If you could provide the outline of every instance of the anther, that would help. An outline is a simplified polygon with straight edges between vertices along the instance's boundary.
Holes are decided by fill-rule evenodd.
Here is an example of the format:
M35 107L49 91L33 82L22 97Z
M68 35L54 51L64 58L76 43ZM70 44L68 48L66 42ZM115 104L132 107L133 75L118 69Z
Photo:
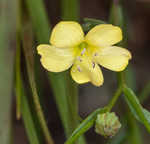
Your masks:
M82 60L80 56L77 56L77 60L81 62L82 62Z
M98 53L95 53L94 56L98 56Z
M77 69L80 73L81 71L81 69L79 65L77 65Z
M95 67L95 63L93 61L92 64L93 70Z
M81 56L82 55L85 53L86 49L85 47L81 52Z

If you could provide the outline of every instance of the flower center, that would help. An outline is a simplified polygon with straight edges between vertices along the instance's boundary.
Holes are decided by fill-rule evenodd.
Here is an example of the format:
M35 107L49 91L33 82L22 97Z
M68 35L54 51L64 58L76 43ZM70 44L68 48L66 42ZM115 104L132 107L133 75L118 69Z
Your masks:
M88 65L92 67L94 70L95 66L95 62L93 61L92 60L90 55L91 55L90 51L89 50L88 44L86 42L82 42L79 46L78 44L78 48L76 58L76 62L75 63L76 67L73 71L73 72L78 71L79 72L83 72L83 65Z
M82 42L78 47L79 47L79 54L77 55L82 56L85 54L85 53L87 49L88 45L86 42Z

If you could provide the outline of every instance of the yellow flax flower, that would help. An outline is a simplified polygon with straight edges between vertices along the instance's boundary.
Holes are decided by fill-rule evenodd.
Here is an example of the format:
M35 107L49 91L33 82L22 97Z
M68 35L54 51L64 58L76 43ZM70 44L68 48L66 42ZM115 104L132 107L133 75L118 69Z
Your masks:
M71 71L71 76L77 83L81 84L85 83L90 82L96 86L99 86L103 84L103 77L102 72L98 64L104 67L113 71L123 71L128 64L129 59L131 59L131 55L129 51L123 48L116 46L112 46L122 40L122 32L120 28L116 26L109 24L104 24L98 25L93 28L88 32L86 36L84 36L84 33L81 27L77 22L69 21L60 21L54 28L51 35L50 40L50 45L42 44L37 47L38 52L41 56L41 62L44 68L52 72L60 72L64 71L68 69L72 66Z

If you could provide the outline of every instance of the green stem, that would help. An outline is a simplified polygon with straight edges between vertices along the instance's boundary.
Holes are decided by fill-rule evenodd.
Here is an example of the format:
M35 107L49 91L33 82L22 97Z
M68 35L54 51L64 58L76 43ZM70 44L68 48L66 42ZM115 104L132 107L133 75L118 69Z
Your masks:
M111 111L111 110L116 103L123 90L123 86L125 83L124 77L124 73L123 72L119 72L118 74L117 72L118 83L118 87L115 93L114 94L114 95L107 106L107 110L110 111Z
M127 34L125 18L123 12L123 10L120 3L120 0L114 0L112 5L110 17L110 22L121 27L123 30L125 36L124 40L120 43L121 46L126 47L127 45L127 40L128 34ZM131 111L127 108L127 116L126 114L125 119L127 119L128 126L129 136L130 143L134 143L141 144L141 140L140 133L138 126L135 120L131 115ZM117 74L118 82L119 86L121 86L123 90L123 88L126 82L125 81L126 78L127 84L135 88L135 82L132 82L135 80L132 74L133 74L132 68L128 67L126 71L124 72L120 72ZM137 137L138 135L138 139Z
M15 69L16 77L15 81L16 97L16 104L17 102L16 109L17 119L20 119L22 113L22 117L25 128L26 134L27 132L28 139L31 144L40 144L39 138L37 134L36 128L33 120L33 116L31 112L30 106L28 102L27 95L25 95L25 92L22 79L21 76L21 47L20 30L22 29L18 29L17 35L17 39L16 44L17 44L16 53L16 65Z
M125 76L124 72L118 72L117 75L118 86L120 87L124 86L122 85L125 84L125 79L124 74Z
M16 92L16 116L18 120L20 119L21 115L21 82L19 77L20 73L20 69L19 71L20 67L20 53L21 55L20 48L20 43L19 34L17 34L17 38L15 39L17 39L16 46L17 44L16 53L16 72L15 70L16 74L16 77L15 75L16 79L16 89L17 87Z
M21 41L20 37L21 25L21 1L19 0L17 0L17 25L16 40L16 55L15 66L16 66L15 68L16 72L15 70L16 74L15 72L16 76L15 74L16 84L16 89L17 87L16 92L16 116L18 120L21 118L21 84L20 77L21 73L20 68L20 64L21 48Z
M118 89L116 91L114 95L107 106L107 111L111 111L111 110L117 101L122 92L122 87L118 87Z

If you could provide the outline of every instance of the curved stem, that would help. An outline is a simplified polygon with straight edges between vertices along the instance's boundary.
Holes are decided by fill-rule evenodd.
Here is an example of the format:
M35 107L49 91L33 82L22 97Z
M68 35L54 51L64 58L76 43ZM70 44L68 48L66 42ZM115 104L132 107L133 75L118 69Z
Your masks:
M118 87L114 95L107 106L107 111L111 111L111 110L115 104L122 92L122 87Z
M118 87L112 98L107 106L107 110L110 111L111 111L111 110L117 101L123 90L123 85L125 84L124 79L124 73L123 72L119 72L118 74L117 72L118 86Z
M32 47L32 43L28 42L28 39L31 38L32 40L31 36L30 31L31 33L31 29L27 29L29 30L24 31L23 38L23 45L26 62L28 75L30 86L32 91L34 106L35 104L35 109L37 113L38 118L46 140L48 144L54 144L53 140L47 126L44 116L40 103L37 91L34 75L34 68L33 55L31 47Z

